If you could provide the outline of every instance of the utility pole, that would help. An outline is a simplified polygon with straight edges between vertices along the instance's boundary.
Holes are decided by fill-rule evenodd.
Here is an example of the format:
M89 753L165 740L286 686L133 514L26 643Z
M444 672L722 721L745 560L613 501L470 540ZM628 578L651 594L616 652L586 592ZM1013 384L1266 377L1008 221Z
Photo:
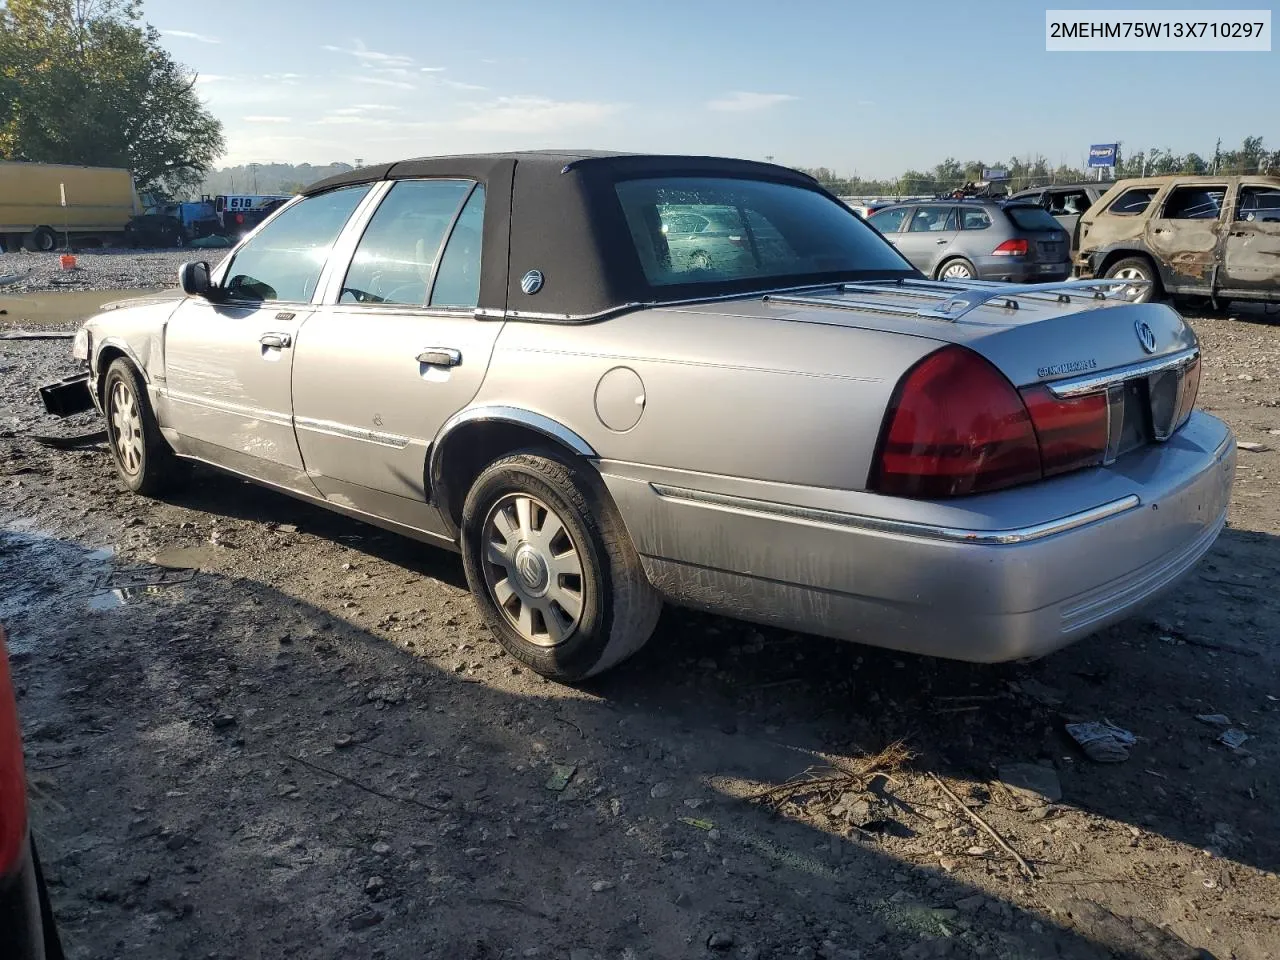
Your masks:
M1216 176L1218 173L1220 158L1221 138L1219 137L1216 142L1212 173Z
M257 180L256 176L258 164L256 163L251 163L250 167L253 177L253 192L256 196L258 190Z

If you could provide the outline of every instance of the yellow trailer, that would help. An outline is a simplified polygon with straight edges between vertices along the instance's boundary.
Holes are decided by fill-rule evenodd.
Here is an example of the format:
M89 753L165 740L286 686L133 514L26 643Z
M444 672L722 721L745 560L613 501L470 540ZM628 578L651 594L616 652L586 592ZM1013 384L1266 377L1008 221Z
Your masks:
M106 245L120 238L130 218L142 212L131 173L126 169L8 161L0 161L0 239L7 250L49 251L55 249L66 232L72 240L95 240Z

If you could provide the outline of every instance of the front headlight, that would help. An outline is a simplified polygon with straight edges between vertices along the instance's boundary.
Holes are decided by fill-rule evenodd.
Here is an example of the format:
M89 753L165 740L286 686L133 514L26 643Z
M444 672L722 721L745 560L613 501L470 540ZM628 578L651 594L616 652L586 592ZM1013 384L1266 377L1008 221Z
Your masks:
M72 344L72 355L74 359L85 361L89 360L90 344L90 335L87 327L82 326L76 332Z

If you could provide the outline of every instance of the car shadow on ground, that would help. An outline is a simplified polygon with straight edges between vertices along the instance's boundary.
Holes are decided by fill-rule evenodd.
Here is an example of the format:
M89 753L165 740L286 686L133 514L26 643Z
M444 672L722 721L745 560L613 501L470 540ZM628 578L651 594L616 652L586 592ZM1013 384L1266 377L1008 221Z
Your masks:
M980 900L975 918L948 906L981 893L961 878L885 855L873 840L849 840L724 794L715 784L730 773L768 781L816 760L789 742L790 726L750 743L755 709L736 711L744 730L709 729L653 699L648 684L681 685L683 670L663 676L652 662L610 681L622 691L604 699L542 685L547 694L500 688L506 661L494 658L488 678L445 672L380 637L252 580L205 573L185 584L133 596L113 611L84 612L101 583L102 555L74 543L7 533L0 544L11 571L60 567L66 577L11 620L27 651L17 661L28 740L37 789L36 825L50 858L55 900L74 957L422 956L475 958L529 956L535 946L551 956L698 957L730 941L741 956L853 956L1164 957L1197 955L1153 926L1134 926L1061 893L1052 901L1084 934L1018 905L1029 889L1011 876L1009 897Z

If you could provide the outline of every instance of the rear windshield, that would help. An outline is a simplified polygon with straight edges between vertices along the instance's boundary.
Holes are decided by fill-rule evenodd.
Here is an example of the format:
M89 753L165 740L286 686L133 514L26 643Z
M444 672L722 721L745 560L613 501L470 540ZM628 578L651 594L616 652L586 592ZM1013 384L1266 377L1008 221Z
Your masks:
M1062 227L1053 216L1048 213L1043 207L1024 205L1009 205L1004 208L1005 212L1017 227L1022 230L1033 231L1061 231Z
M773 279L781 281L808 275L878 271L900 272L912 269L893 248L846 207L815 191L774 182L727 178L675 177L621 181L614 186L648 284L654 286Z

